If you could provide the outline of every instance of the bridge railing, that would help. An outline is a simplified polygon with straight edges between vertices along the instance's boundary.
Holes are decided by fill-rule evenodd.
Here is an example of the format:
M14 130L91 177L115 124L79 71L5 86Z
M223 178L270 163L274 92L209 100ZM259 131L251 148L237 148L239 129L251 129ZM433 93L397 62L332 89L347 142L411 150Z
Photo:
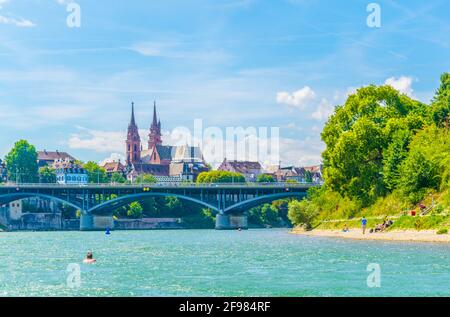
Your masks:
M33 188L108 188L185 188L231 188L229 187L238 188L259 188L263 187L280 188L307 188L321 186L322 183L315 182L311 183L305 182L292 183L286 182L264 183L252 183L247 183L136 183L132 184L114 183L101 183L79 184L67 184L45 183L1 183L0 187Z

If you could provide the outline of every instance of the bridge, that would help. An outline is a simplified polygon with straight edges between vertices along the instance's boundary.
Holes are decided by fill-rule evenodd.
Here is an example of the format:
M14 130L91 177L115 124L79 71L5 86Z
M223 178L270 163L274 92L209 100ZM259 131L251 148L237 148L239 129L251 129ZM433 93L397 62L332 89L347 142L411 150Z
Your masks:
M34 197L56 201L67 205L81 211L80 230L99 230L108 227L113 228L114 222L112 218L112 211L135 201L139 201L149 197L176 197L182 200L193 202L210 209L216 213L216 229L247 228L247 218L245 211L261 204L285 198L301 198L305 196L308 189L318 184L288 183L264 183L202 184L181 183L179 184L100 184L78 185L43 184L12 184L0 185L0 206L17 200ZM109 213L107 217L99 216Z

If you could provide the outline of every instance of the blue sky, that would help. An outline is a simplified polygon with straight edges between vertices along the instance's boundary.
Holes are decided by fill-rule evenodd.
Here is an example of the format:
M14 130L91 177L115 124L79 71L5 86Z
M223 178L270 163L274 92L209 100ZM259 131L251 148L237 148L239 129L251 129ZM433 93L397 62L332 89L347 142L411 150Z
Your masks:
M320 140L320 130L333 107L344 102L348 93L363 85L388 83L419 100L428 102L439 83L439 74L450 70L450 26L448 1L377 1L381 8L381 28L369 28L366 23L368 1L282 0L185 0L75 1L81 7L81 28L67 28L66 0L0 0L0 158L4 156L17 139L27 139L39 149L68 151L81 160L102 160L112 155L117 158L124 150L123 139L129 119L131 101L135 101L138 126L145 131L150 125L153 100L157 101L163 128L167 133L180 126L192 128L194 119L203 119L204 126L280 127L281 145L281 159L284 164L305 165L319 163L323 145Z

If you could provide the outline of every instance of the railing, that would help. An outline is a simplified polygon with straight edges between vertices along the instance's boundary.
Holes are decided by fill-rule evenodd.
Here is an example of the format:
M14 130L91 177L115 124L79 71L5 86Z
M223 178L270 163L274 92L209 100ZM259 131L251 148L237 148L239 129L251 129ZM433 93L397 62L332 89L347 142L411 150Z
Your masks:
M31 188L96 188L112 188L110 187L119 188L215 188L220 187L227 188L231 187L238 188L265 188L269 187L274 188L307 188L320 186L323 184L318 182L312 183L291 183L287 182L269 183L258 183L253 183L137 183L133 184L113 183L101 183L79 184L60 184L50 183L46 184L42 183L4 183L0 184L0 187Z

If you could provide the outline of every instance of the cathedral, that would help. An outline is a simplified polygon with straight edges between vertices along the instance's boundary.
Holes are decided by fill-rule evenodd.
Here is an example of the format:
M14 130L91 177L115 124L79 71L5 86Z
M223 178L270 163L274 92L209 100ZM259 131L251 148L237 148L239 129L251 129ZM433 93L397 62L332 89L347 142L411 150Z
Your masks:
M149 129L147 150L143 149L138 127L135 120L134 103L132 103L131 115L131 119L128 127L126 143L126 162L129 170L128 179L134 182L140 175L149 174L154 175L160 182L195 181L199 173L209 170L199 147L186 145L178 146L163 145L160 120L158 120L155 101L153 109L153 119Z

